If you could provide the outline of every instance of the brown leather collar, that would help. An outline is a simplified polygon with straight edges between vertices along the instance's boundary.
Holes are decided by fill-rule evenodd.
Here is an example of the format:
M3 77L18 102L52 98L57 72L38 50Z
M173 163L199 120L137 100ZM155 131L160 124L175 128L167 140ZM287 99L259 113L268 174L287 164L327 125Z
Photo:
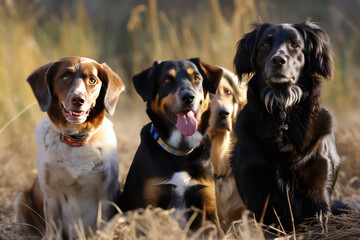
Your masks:
M91 137L91 135L77 136L65 136L62 134L60 134L60 140L64 143L65 143L71 147L80 147L84 145L90 141Z

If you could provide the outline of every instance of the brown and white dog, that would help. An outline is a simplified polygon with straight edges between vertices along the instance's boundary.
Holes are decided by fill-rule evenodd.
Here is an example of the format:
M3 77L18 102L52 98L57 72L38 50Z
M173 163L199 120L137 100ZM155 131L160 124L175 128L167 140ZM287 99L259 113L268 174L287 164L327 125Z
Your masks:
M70 57L49 63L37 69L28 77L27 81L31 86L42 111L46 111L48 115L36 128L35 133L38 150L37 162L38 176L30 190L21 192L16 200L17 221L29 224L34 228L28 229L31 234L45 236L57 233L60 238L69 239L75 238L79 235L73 226L82 224L86 235L89 229L96 229L97 218L102 217L107 220L116 212L108 202L116 202L119 196L117 145L112 123L105 116L105 111L113 115L120 92L125 88L122 81L105 63L100 64L91 59L78 57ZM101 217L97 212L101 210Z
M246 86L244 82L240 84L236 75L223 67L223 75L218 88L216 94L210 94L211 106L211 113L209 123L208 134L212 143L211 156L211 160L214 167L214 171L216 180L216 195L217 207L220 223L225 232L232 222L240 218L242 213L245 208L238 193L230 164L230 158L236 136L233 132L233 125L238 114L246 103Z

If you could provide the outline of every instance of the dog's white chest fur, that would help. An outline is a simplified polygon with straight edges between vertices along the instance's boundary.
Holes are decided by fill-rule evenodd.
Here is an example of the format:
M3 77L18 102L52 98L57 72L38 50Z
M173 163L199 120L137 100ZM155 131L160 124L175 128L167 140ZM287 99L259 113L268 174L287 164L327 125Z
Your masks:
M45 118L38 126L36 129L35 134L38 146L38 166L39 172L44 172L48 166L54 167L59 170L62 169L70 174L75 179L85 175L91 174L95 169L95 174L99 171L104 171L109 170L109 164L116 159L117 161L116 150L116 138L112 128L112 124L108 119L104 119L104 123L91 141L82 147L71 147L61 141L59 133L52 124L48 118Z
M171 207L175 208L177 210L184 209L187 207L186 204L184 197L186 192L188 188L197 184L197 182L193 181L188 173L184 171L180 172L175 172L170 180L165 182L160 183L160 185L163 184L170 184L174 186L175 193L174 200Z
M38 126L35 131L35 135L38 147L38 155L37 159L38 175L40 186L45 195L47 209L49 210L49 218L60 215L60 220L63 225L71 225L81 217L85 228L89 226L94 227L97 213L98 202L102 200L110 200L108 194L117 190L112 188L117 186L118 176L118 163L116 147L116 139L111 122L105 118L103 124L87 144L81 147L71 147L64 143L60 139L60 134L51 122L49 118L45 118Z
M186 189L191 186L194 186L196 183L191 180L191 178L187 172L183 171L184 172L177 172L174 174L169 182L166 183L171 184L175 186L175 191L178 196L183 198L185 193Z

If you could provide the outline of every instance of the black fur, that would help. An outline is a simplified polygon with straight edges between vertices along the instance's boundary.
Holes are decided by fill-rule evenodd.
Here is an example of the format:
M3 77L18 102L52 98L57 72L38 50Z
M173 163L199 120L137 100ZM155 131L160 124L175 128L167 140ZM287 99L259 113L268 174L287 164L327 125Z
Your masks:
M301 24L258 24L253 31L247 34L239 41L234 61L237 74L241 79L244 75L254 74L249 83L247 92L248 102L236 121L235 132L238 138L231 162L238 190L246 206L255 213L256 219L260 221L267 197L269 198L264 219L264 224L278 223L274 210L279 217L282 224L287 231L292 229L291 218L287 196L288 192L295 224L303 222L306 218L315 216L316 213L329 214L331 210L331 202L330 198L337 176L340 160L336 150L334 135L334 120L332 115L326 107L320 102L321 79L332 80L333 68L331 48L327 34L316 25L308 21ZM265 104L265 94L270 91L274 96L285 99L289 98L287 90L291 88L301 89L298 100L286 107L276 100L273 107L269 109ZM284 122L280 118L280 114L285 112L286 116ZM280 124L286 124L288 129L281 129ZM283 59L279 65L274 58Z
M139 94L147 104L146 112L152 122L143 127L141 134L141 142L130 168L125 184L120 206L123 211L144 208L149 204L166 209L173 208L189 208L193 206L206 210L206 219L212 221L219 227L215 206L215 200L212 202L207 199L211 191L202 191L208 187L199 182L206 182L213 183L213 171L210 158L211 142L206 133L211 109L200 107L207 102L207 93L215 91L221 78L222 70L208 65L197 59L175 61L154 62L153 66L134 76L133 80L135 88ZM174 119L174 115L179 112L187 111L191 109L197 113L199 123L197 129L200 139L190 142L186 136L179 136L176 149L181 151L193 149L191 153L183 156L176 156L164 150L155 140L150 132L152 123L155 127L157 132L163 141L169 145L169 141L174 131L178 131ZM186 172L195 184L186 187L182 197L177 194L176 185L172 183L166 183L177 173ZM194 101L189 104L182 100L185 93L190 93L194 95ZM201 226L201 213L191 225L193 229ZM157 194L150 194L153 200L149 202L148 198L149 194L147 191L153 191ZM194 212L190 211L185 216L188 220ZM154 179L155 184L151 182L150 187L148 183ZM199 76L196 81L194 76Z
M175 156L165 151L153 138L152 134L150 134L151 122L150 124L145 125L141 132L141 142L130 168L126 181L122 197L121 208L124 211L147 207L143 195L144 187L143 185L146 179L157 177L157 178L170 179L175 172L186 171L192 178L199 179L211 179L213 173L210 158L211 143L206 134L203 140L199 147L188 155L184 156ZM168 209L172 207L173 196L166 195L161 201L158 207ZM197 206L201 203L200 199L193 199L192 201L197 202ZM168 189L164 191L173 193L173 189ZM168 188L170 187L166 184L161 187ZM186 206L191 208L191 205Z

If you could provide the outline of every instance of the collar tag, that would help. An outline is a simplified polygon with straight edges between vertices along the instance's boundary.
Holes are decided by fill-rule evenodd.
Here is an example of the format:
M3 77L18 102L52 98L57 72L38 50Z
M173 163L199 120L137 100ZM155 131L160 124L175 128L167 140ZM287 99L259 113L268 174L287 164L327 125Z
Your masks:
M281 124L279 126L279 130L280 132L288 130L288 124L285 124L285 121L287 116L285 111L283 110L281 110L279 114L279 119L281 120Z

